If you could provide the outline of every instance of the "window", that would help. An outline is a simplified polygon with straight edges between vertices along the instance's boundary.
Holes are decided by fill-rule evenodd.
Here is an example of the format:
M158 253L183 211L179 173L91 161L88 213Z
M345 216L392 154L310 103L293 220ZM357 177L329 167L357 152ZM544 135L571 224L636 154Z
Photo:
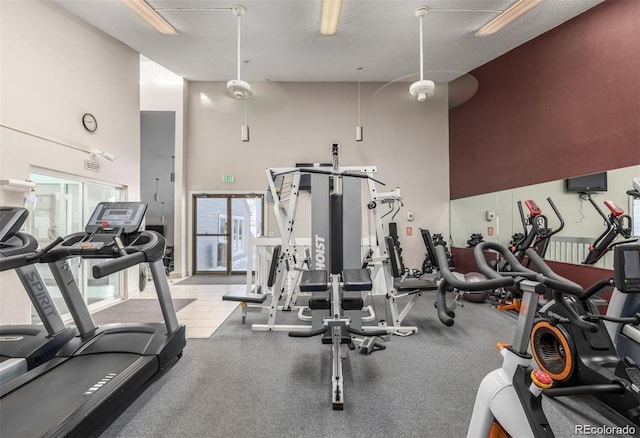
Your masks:
M85 224L98 203L104 201L116 202L124 199L124 188L93 182L74 177L34 169L29 178L37 184L35 191L37 200L28 223L28 231L35 236L42 248L60 236L66 236L75 232L83 231ZM112 275L102 279L94 279L90 273L93 265L100 261L72 259L69 263L86 303L93 307L102 305L106 302L121 298L123 294L121 289L122 285L121 275ZM66 305L47 265L37 265L60 313L64 315L68 313Z

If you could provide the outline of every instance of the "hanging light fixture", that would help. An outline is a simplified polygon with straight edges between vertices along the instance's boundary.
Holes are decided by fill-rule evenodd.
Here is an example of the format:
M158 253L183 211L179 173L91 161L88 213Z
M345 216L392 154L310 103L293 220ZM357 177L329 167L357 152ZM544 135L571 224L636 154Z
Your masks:
M155 202L159 202L159 178L155 178L156 182L155 186L154 201Z
M356 141L359 142L363 141L363 127L361 123L361 90L360 71L362 70L362 66L357 68L358 74L358 124L356 127Z
M419 18L420 48L420 80L411 84L409 91L412 96L417 97L418 101L421 102L425 101L427 97L432 97L435 93L435 85L433 81L424 79L424 70L423 47L423 17L427 14L429 9L426 7L418 7L415 11L415 16Z
M172 155L171 157L172 161L170 177L170 182L175 182L175 155Z
M164 210L165 202L161 202L161 215L160 219L162 225L163 224L165 223L165 215Z
M250 142L249 127L247 123L247 103L248 102L244 101L244 123L241 128L241 140L244 142Z

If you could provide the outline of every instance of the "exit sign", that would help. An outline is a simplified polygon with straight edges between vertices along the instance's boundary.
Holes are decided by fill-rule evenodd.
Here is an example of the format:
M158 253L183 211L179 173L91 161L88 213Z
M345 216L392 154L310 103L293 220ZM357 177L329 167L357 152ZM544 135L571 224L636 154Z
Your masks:
M224 174L223 177L223 182L226 183L233 183L234 181L234 175L232 174Z

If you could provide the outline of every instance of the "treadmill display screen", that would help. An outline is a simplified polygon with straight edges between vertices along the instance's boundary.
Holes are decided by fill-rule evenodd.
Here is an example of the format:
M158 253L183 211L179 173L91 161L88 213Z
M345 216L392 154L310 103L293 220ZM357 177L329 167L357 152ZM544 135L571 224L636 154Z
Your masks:
M147 204L139 202L103 202L98 204L85 228L86 232L91 233L99 228L109 227L107 228L121 227L125 233L132 233L137 232L140 227L147 208Z
M108 209L103 212L102 218L105 220L114 221L126 221L131 220L134 211L130 209L126 210L114 210Z
M616 288L622 292L631 293L640 293L640 245L622 245L615 248L615 254L614 258L616 283Z

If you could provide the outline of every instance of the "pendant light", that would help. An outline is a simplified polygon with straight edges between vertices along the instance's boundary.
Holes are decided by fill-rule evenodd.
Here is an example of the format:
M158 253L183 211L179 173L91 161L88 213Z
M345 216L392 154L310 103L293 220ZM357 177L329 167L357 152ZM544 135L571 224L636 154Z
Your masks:
M361 90L360 71L362 70L362 66L357 68L358 74L358 124L356 127L356 141L359 142L363 141L363 127L361 123Z
M244 142L249 142L250 140L249 131L249 127L247 123L247 104L246 99L243 103L244 105L244 123L241 128L241 140Z
M159 202L159 178L155 178L156 183L155 184L155 189L154 198L154 202Z

